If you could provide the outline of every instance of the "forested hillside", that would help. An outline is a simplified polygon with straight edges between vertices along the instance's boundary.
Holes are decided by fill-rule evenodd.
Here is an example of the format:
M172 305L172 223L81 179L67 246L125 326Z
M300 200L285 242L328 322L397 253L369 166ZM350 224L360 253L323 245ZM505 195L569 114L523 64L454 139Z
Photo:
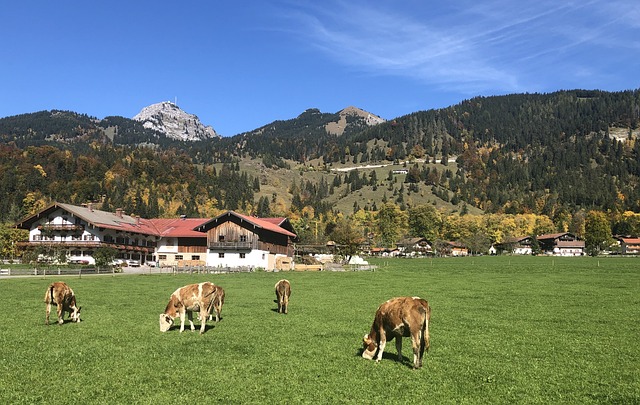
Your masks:
M608 213L611 218L628 211L640 212L640 91L609 92L576 90L544 94L522 94L474 98L444 109L415 112L371 127L357 122L338 136L327 133L324 126L338 117L311 108L292 120L277 121L251 132L225 138L194 142L174 141L125 117L96 118L74 112L45 111L0 119L0 220L12 222L53 200L78 204L89 201L102 202L105 209L119 207L140 216L212 216L227 208L259 215L291 215L323 224L338 211L348 215L362 211L376 214L384 205L393 204L403 213L421 205L430 205L445 213L480 213L547 216L559 227L569 219L593 209Z

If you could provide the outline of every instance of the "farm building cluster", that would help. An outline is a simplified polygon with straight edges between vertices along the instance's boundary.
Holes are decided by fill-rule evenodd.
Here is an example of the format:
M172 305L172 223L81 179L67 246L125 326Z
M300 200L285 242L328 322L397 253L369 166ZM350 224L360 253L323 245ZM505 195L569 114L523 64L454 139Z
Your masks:
M117 252L115 260L131 265L178 266L189 266L234 267L249 266L272 269L291 269L297 235L287 218L257 218L229 211L215 218L199 219L181 217L172 219L148 219L127 215L118 209L114 212L97 210L90 204L79 206L61 203L54 203L43 210L22 220L16 227L29 230L29 240L21 243L26 248L38 248L46 256L55 256L54 252L63 250L70 263L95 264L95 251L102 247L111 247Z

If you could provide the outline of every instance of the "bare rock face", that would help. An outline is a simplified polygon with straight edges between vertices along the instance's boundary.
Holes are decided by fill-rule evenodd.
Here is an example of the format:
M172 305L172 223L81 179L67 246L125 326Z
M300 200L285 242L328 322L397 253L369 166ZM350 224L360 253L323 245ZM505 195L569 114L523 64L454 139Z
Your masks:
M197 141L212 138L220 137L212 127L203 125L197 116L186 112L182 110L174 103L167 101L165 102L157 103L144 108L132 119L142 122L144 127L165 133L167 137L179 140L190 141Z

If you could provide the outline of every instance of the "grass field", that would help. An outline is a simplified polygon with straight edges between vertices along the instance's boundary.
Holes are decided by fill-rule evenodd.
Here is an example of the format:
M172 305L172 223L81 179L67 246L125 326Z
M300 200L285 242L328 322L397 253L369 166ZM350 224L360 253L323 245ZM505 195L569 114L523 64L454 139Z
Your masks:
M200 401L226 403L420 403L441 404L480 403L554 403L640 403L640 259L611 258L485 257L380 261L376 272L249 273L222 275L120 275L0 279L0 301L5 311L0 334L0 404L34 403L101 403L162 404ZM432 345L422 370L411 370L412 355L409 342L405 341L403 363L395 361L395 344L390 343L380 364L360 358L362 336L368 332L377 306L390 297L415 294L429 300L433 309L431 327ZM181 335L175 327L166 333L159 333L158 318L173 291L179 286L208 279L225 288L226 300L220 324L210 323L204 335L187 330ZM62 278L75 290L84 322L45 326L43 297L48 283ZM289 315L277 314L273 286L283 275L293 283Z

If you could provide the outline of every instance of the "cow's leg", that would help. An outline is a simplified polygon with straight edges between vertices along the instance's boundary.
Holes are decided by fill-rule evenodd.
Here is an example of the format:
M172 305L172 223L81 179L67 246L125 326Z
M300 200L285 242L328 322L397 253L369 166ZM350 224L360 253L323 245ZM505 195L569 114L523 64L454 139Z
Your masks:
M45 324L48 325L49 325L49 320L51 308L51 304L49 301L46 305L46 315Z
M57 307L58 325L62 325L64 321L63 320L64 311L63 310L63 304L58 304Z
M376 358L376 362L379 362L382 358L383 354L386 344L386 333L382 329L379 333L379 337L378 352Z
M203 334L205 330L206 326L206 321L209 317L209 313L205 310L201 310L200 313L200 318L201 322L200 329L200 334Z
M288 312L288 297L285 295L284 294L283 303L284 311L283 311L286 315Z
M396 345L398 360L399 361L401 362L403 360L402 353L402 337L399 337L399 336L395 338L396 340Z
M190 327L191 331L195 331L195 326L193 322L193 320L192 311L186 311L187 316L190 324Z
M418 330L418 331L411 334L412 343L412 347L414 355L414 369L420 368L422 365L422 354L424 350L422 342L423 336L422 330Z
M181 321L180 332L182 332L184 331L185 317L185 311L180 310L179 314Z

